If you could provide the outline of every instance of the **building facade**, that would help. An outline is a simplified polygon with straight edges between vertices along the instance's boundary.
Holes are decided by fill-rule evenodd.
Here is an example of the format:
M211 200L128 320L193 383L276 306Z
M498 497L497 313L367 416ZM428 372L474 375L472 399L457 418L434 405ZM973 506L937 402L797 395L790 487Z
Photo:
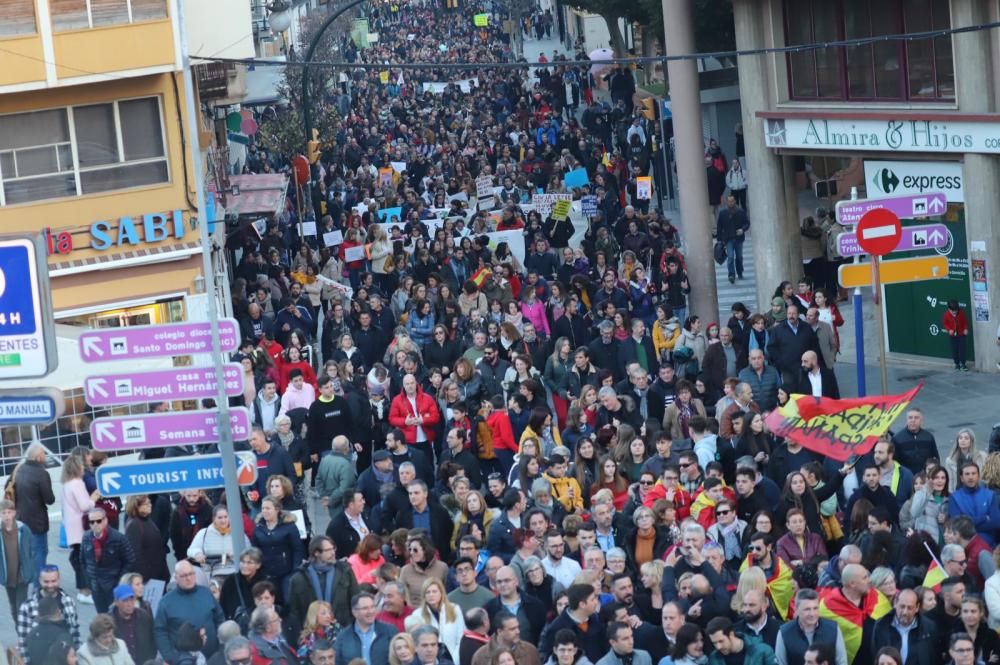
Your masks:
M74 330L161 323L202 318L206 307L201 244L196 218L195 185L208 174L192 172L188 141L179 10L174 0L7 0L0 9L0 47L4 53L0 70L0 227L3 233L41 233L47 242L54 316L64 338L72 339ZM253 57L249 4L244 0L187 1L184 24L192 27L193 54ZM62 433L84 432L89 413L79 391L78 357L71 344L60 344L60 369L46 380L67 392L67 415L49 429ZM199 118L199 148L209 159L223 147L214 145L210 114ZM0 434L4 452L40 434L11 427ZM66 448L65 442L47 442L54 451ZM227 28L217 29L223 16Z
M935 221L947 225L950 239L944 248L892 255L888 259L939 253L948 256L949 277L884 287L886 338L890 354L925 359L950 357L948 338L941 325L948 299L958 300L970 323L969 357L981 371L996 371L1000 353L997 343L1000 302L995 296L1000 278L1000 229L994 219L1000 206L1000 87L996 78L1000 61L1000 35L994 30L973 30L929 38L816 49L793 47L826 42L979 26L999 20L1000 2L987 0L733 0L738 49L790 47L789 51L739 57L740 86L754 222L754 247L761 307L781 280L795 280L804 271L800 245L786 240L800 235L800 221L816 203L829 207L857 191L861 199L944 191L948 207ZM903 225L927 223L918 216Z

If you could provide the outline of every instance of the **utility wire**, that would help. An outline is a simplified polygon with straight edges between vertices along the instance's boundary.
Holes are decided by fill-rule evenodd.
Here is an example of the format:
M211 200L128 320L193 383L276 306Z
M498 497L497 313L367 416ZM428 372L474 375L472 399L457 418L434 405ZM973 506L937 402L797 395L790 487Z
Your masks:
M312 68L336 68L377 70L392 69L416 70L425 69L517 69L529 67L570 66L653 64L672 61L732 58L733 57L775 54L803 53L830 48L854 47L893 42L921 41L960 34L980 32L1000 28L1000 20L971 26L847 39L786 46L685 54L621 58L613 58L605 60L563 60L544 62L503 62L401 63L370 63L335 61L275 61L271 60L193 57L197 61L243 64L256 67L262 66Z

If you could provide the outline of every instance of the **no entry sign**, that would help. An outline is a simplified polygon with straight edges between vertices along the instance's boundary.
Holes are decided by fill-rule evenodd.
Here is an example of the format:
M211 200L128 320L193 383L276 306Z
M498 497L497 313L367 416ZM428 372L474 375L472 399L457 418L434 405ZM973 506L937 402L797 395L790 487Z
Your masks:
M899 244L902 236L902 229L898 215L886 209L876 209L870 211L863 216L858 225L856 231L858 241L862 249L867 253L874 256L883 256L895 250Z

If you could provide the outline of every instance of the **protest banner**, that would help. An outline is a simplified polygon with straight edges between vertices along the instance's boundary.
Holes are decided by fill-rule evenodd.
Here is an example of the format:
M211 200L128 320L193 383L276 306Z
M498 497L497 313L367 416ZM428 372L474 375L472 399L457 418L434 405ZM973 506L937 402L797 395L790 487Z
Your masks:
M343 234L341 230L334 230L336 231L327 232L323 234L324 245L327 247L336 246L343 243Z
M362 261L366 258L365 253L365 248L362 244L357 246L351 247L345 249L344 257L346 262L358 261Z
M476 179L477 198L485 198L493 195L493 180L491 176L481 176Z
M785 406L771 412L766 419L767 426L775 436L793 440L808 449L839 461L845 461L854 454L860 456L869 452L897 418L902 414L922 387L922 383L904 394L838 400L793 394Z
M589 184L589 177L586 168L579 168L568 172L564 176L564 184L567 189L580 188Z
M407 166L407 162L398 162L394 161L389 163L393 170L398 173L402 173L406 171Z
M474 15L474 25L477 27L489 27L489 15L484 13Z
M551 214L552 218L559 221L564 220L568 217L572 206L572 201L564 199L562 199L555 202L552 207Z
M636 198L640 200L650 200L652 197L652 178L649 176L641 176L637 178L636 191Z
M559 200L565 200L572 201L572 195L567 193L565 194L549 193L547 194L537 194L533 195L531 205L540 213L543 218L547 217L550 213L553 205Z
M379 169L379 187L391 187L393 183L393 169L390 167L384 167Z
M582 213L588 216L597 214L598 210L598 198L594 195L589 195L582 197L581 202Z
M506 242L512 253L522 265L525 259L525 247L524 234L523 230L517 229L514 230L493 232L485 234L489 239L489 248L494 251L500 243Z

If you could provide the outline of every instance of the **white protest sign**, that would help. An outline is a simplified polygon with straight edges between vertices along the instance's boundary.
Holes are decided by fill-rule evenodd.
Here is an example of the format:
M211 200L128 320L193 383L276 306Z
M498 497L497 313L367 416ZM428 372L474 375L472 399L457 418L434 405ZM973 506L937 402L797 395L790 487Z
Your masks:
M339 245L343 243L343 233L339 229L334 231L323 233L324 246L329 247Z

